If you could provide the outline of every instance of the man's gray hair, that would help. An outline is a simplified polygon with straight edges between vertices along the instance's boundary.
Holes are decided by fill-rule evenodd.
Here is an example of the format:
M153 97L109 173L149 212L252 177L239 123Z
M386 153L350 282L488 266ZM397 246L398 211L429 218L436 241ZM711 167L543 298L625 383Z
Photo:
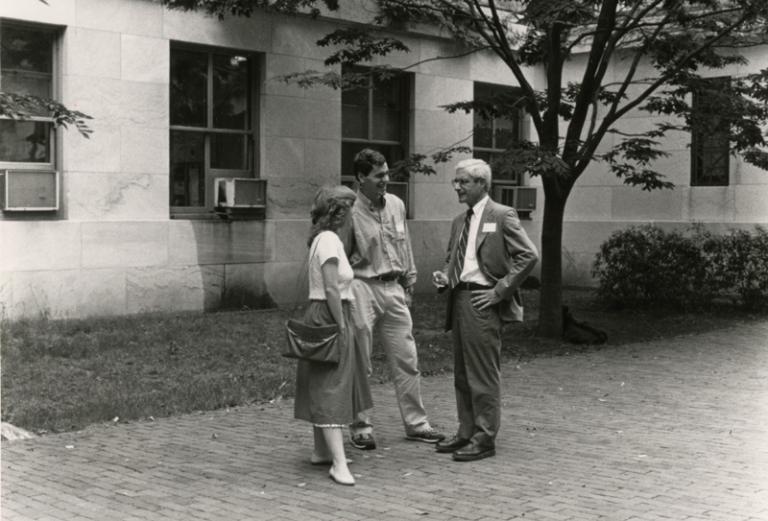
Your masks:
M456 170L457 172L461 170L465 171L471 177L475 179L483 179L488 189L490 189L492 178L491 168L484 160L480 159L471 158L460 161L456 166Z

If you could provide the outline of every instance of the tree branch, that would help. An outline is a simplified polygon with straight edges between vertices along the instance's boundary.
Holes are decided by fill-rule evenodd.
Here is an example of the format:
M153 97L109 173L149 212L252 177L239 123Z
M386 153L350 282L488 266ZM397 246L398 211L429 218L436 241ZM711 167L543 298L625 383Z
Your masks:
M687 55L676 61L674 65L667 67L667 71L678 71L685 63L694 58L705 50L713 46L719 40L725 37L734 29L740 25L747 18L743 16L735 22L697 48L688 53ZM652 82L650 86L634 100L630 102L616 112L609 124L611 124L645 100L657 89L669 79L672 73L666 72Z
M475 23L474 28L489 44L494 51L510 69L525 95L528 112L538 133L541 135L543 124L534 89L525 77L513 52L509 45L503 33L501 39L495 40L484 31L479 23ZM482 11L481 6L477 0L464 0L466 4L471 11L478 9L480 15L487 24L492 23Z
M587 145L581 156L579 167L583 170L588 162L586 158L591 157L608 128L625 114L643 102L686 63L714 45L720 40L724 38L748 18L744 15L696 48L677 60L671 65L667 67L667 71L651 82L649 87L634 99L621 108L617 109L621 97L617 96L608 113L603 120L596 134L597 138ZM631 68L620 91L624 92L628 86L631 79L643 54L641 48L636 55ZM656 33L660 32L663 27L658 26Z
M593 39L587 66L582 77L581 87L574 101L575 105L574 113L568 128L563 149L563 159L568 163L578 150L578 144L590 103L594 98L606 69L600 64L607 61L604 53L608 52L607 45L612 35L612 28L615 24L618 0L604 0L598 17L596 33Z
M604 124L616 110L620 102L630 85L638 83L633 81L634 75L641 60L646 55L641 47L636 53L622 83L613 100L608 111L596 133L592 133L588 135L585 141L586 151L582 151L581 156L577 162L576 169L579 175L586 167L600 142L603 138L607 130L615 119L609 125ZM664 28L669 18L669 14L664 20L657 25L653 35L649 38L653 39L658 36ZM643 19L654 5L658 5L659 1L648 6L648 9L642 11L634 18L635 22ZM630 25L625 25L626 33L634 28Z
M448 56L438 56L422 60L415 62L410 65L401 68L400 70L405 71L423 64L434 61L445 60L465 57L481 51L492 49L490 45L485 45L487 46L478 47L471 49L466 52Z
M562 67L563 59L560 52L561 48L560 44L562 30L560 24L556 23L549 26L547 45L548 43L548 56L546 73L547 81L547 106L543 119L543 134L540 134L540 143L543 150L556 158L559 145L559 109L562 96L561 90L562 80ZM566 196L573 184L572 180L566 185L560 182L561 176L555 175L542 175L546 196L559 199Z

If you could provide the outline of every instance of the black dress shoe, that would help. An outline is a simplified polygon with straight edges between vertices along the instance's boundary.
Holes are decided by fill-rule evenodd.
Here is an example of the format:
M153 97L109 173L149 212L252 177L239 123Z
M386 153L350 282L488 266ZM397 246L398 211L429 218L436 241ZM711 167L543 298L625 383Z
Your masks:
M469 444L471 440L460 438L458 436L454 436L447 440L441 441L436 444L436 452L441 453L450 453L462 448Z
M473 461L490 457L495 456L495 448L492 446L483 446L475 443L471 443L466 446L458 450L453 453L453 459L456 461Z

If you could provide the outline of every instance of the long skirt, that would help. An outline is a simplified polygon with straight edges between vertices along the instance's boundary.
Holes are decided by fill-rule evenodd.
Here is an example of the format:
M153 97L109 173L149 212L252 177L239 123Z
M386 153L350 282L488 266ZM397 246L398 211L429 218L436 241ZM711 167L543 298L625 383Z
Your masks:
M342 426L352 423L359 412L372 408L373 404L363 355L358 353L353 334L348 302L343 300L343 311L347 328L340 333L340 362L337 366L300 360L297 366L294 418L308 421L318 426ZM336 323L325 300L312 300L309 305L303 319L305 323L312 325L324 325Z

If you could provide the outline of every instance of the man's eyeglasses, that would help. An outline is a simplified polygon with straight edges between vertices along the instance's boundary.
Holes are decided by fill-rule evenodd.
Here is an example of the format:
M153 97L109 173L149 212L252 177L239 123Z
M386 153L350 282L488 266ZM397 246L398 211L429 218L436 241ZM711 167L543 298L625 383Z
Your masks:
M476 181L475 179L469 178L457 178L452 180L452 185L454 186L458 185L464 187L462 186L466 186L472 182Z

